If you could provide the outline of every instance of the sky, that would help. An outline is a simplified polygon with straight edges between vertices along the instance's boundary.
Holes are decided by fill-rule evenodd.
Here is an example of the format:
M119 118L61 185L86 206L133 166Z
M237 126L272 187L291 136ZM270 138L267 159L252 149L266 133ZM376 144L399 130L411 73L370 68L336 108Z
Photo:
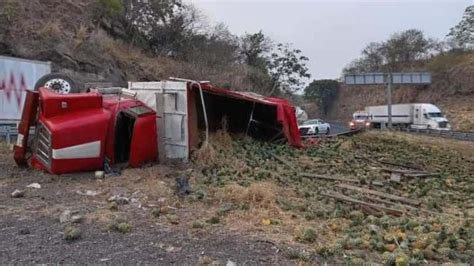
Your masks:
M443 39L452 27L459 22L466 7L474 4L474 0L468 1L461 0L447 1L435 0L427 1L385 0L357 1L353 0L313 1L281 1L262 0L258 1L240 0L190 0L201 12L211 25L220 22L225 23L233 34L242 35L246 33L253 33L261 30L276 43L291 43L294 47L302 50L304 55L310 58L308 65L312 79L339 78L344 66L359 56L362 49L369 43L375 41L379 42L388 39L393 33L413 28L420 29L429 37Z

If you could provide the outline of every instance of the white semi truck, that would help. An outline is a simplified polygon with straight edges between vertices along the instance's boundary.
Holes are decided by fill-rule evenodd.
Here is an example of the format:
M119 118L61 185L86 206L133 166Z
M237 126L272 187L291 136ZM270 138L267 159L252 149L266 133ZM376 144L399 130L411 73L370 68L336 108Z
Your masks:
M446 118L438 107L432 104L424 103L413 103L411 104L396 104L392 105L392 123L394 127L399 127L403 128L408 127L418 129L450 130L451 126ZM368 113L371 126L377 128L382 128L388 126L388 109L387 105L382 105L380 106L369 106L365 107L365 111Z

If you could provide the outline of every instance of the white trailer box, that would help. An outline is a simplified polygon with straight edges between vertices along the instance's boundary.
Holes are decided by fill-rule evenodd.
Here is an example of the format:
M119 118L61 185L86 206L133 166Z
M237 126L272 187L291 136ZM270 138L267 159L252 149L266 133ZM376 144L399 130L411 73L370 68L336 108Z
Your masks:
M398 124L400 123L405 124L409 124L413 123L413 104L393 104L392 107L392 124ZM384 123L388 123L388 109L387 105L383 105L379 106L366 106L365 111L369 113L372 120L372 122Z
M36 81L44 75L51 73L51 62L46 62L36 61L10 57L0 56L0 123L14 123L20 119L24 101L26 94L26 90L33 90Z
M411 104L396 104L392 105L392 122L395 126L402 127L407 127L423 129L430 129L449 130L451 127L439 108L433 104L423 103L415 103ZM388 123L388 109L387 105L383 105L379 106L369 106L365 107L365 111L369 114L369 119L374 126L380 126L382 127Z

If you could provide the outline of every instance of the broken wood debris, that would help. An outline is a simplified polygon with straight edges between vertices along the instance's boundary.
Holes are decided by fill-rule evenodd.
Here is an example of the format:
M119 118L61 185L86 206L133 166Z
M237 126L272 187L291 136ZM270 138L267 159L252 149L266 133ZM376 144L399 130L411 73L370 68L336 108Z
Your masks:
M378 162L382 164L394 166L400 167L413 169L416 170L420 170L421 172L422 168L421 167L410 164L405 164L393 162L382 160L375 160Z
M274 152L267 151L267 153L280 162L289 168L293 170L295 169L295 166L287 161L288 160L285 160L279 156L273 153Z
M337 200L340 200L345 201L363 206L371 207L372 208L376 210L384 212L391 215L398 216L402 216L405 212L402 210L395 209L378 204L376 204L356 199L334 191L329 191L327 192L322 192L321 195L324 196L333 198Z
M418 166L393 162L386 161L382 160L373 159L369 157L363 155L357 154L354 158L363 159L374 164L381 165L388 165L401 167L405 168L414 169L412 170L405 170L408 171L421 172L425 173L427 171L424 171ZM389 169L390 168L386 168L385 169ZM383 166L382 169L384 169L384 168Z
M386 193L378 191L360 187L358 187L346 184L339 184L336 186L343 189L347 189L369 194L377 196L388 199L405 203L416 206L418 206L422 203L420 201L411 199Z
M402 204L398 202L393 202L388 200L382 199L368 195L365 194L364 197L365 198L370 201L378 202L398 207L404 208L410 210L420 210L416 207L410 206L411 205Z
M383 171L393 173L397 173L402 175L406 177L423 177L434 176L438 176L441 174L439 173L433 173L425 171L417 170L410 170L400 169L396 169L381 167L380 169Z
M298 174L303 177L311 178L322 179L328 180L345 182L354 183L359 183L359 180L340 177L335 177L324 175L317 174L303 173Z

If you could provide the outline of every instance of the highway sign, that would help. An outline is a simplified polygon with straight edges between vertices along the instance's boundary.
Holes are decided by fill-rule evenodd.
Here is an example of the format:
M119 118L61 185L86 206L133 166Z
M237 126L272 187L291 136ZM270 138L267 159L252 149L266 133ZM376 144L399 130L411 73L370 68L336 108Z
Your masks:
M389 83L389 73L363 73L361 74L349 74L345 76L345 83L348 85L370 85L385 84ZM410 72L408 73L392 73L392 84L405 84L409 85L424 84L431 84L431 73L427 72Z
M409 85L418 84L431 84L431 74L427 72L416 72L412 73L392 73L392 83L395 84L411 84Z
M364 74L350 74L345 76L345 83L349 85L369 85L384 84L386 83L385 78L386 80L385 75L387 74L381 73L366 73Z

